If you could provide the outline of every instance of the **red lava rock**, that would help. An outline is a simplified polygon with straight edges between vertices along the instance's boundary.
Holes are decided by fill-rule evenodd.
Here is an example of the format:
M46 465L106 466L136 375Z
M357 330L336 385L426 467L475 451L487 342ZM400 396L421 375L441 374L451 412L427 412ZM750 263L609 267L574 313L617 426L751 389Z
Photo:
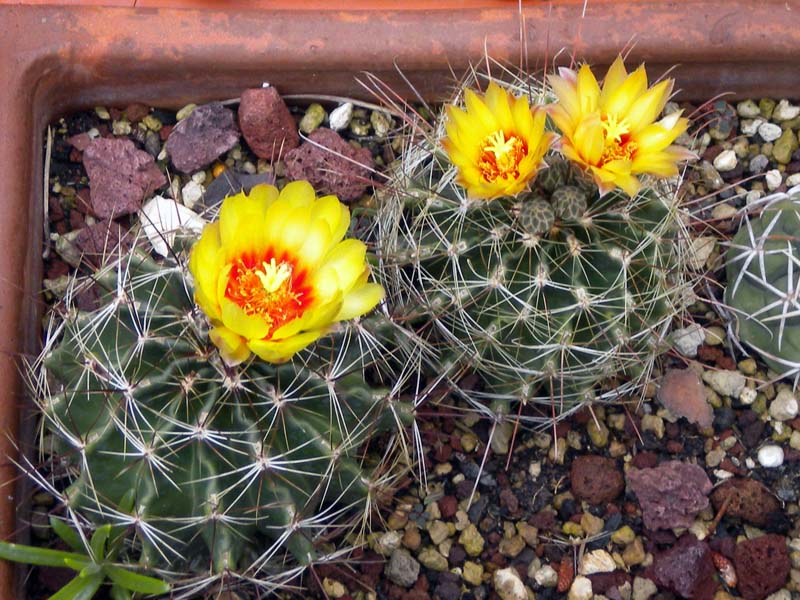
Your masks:
M374 165L369 148L354 148L335 132L325 128L318 128L310 134L309 140L285 155L286 173L289 180L308 180L319 194L334 194L344 202L356 200L362 195L370 184L370 171Z
M788 577L791 566L785 538L774 534L769 534L738 543L734 551L734 563L739 582L738 590L746 600L760 600L782 588Z
M53 258L48 265L46 271L46 278L50 279L54 279L68 274L70 270L70 266L62 260L57 258Z
M678 454L682 453L684 449L684 445L682 443L675 440L669 440L666 444L666 449L668 453L673 454Z
M646 573L657 585L687 599L694 600L711 600L714 596L716 585L714 577L716 571L712 559L712 552L706 543L699 541L693 534L686 534L680 538L674 546L665 551L655 555L653 564Z
M210 164L218 157L232 148L239 140L240 135L235 122L234 113L218 102L214 102L194 108L190 115L174 126L166 142L165 147L175 168L185 173L191 173Z
M124 112L127 119L132 123L137 123L149 114L149 107L141 103L132 103L125 108Z
M501 507L506 508L510 514L517 514L519 510L519 501L513 491L513 490L506 488L500 492L499 497Z
M175 125L170 124L168 125L163 125L159 132L158 132L160 140L164 142L168 139Z
M762 438L765 427L765 423L759 419L745 426L742 431L741 440L745 447L752 449L758 445Z
M167 183L166 178L148 153L137 149L130 139L94 139L84 152L83 163L89 177L90 185L90 199L93 213L102 219L108 219L137 212L141 207L144 198Z
M689 527L697 513L709 505L707 495L712 491L712 485L704 470L696 465L686 464L679 461L667 461L655 468L631 470L627 473L628 482L642 507L644 525L649 529L670 529L676 527Z
M435 447L434 460L439 463L443 463L448 462L450 458L452 453L452 448L448 445L441 444Z
M80 211L74 210L70 212L69 219L70 229L75 230L81 229L86 226L84 216Z
M448 519L454 516L457 511L457 499L453 496L443 496L437 503L441 514L443 519Z
M716 367L723 370L728 370L735 371L737 367L736 363L732 357L726 355L722 355L716 362Z
M557 584L557 591L563 593L569 590L575 575L574 566L571 558L568 557L562 560L557 570L558 575Z
M591 574L587 576L592 583L592 592L595 594L606 594L612 588L618 588L627 583L632 583L631 575L623 571L617 570L612 572L608 572Z
M709 429L713 423L713 411L706 399L705 389L699 376L694 371L687 369L669 369L663 377L657 395L658 400L672 413L677 416L686 418L690 423L694 423L703 429Z
M80 229L74 241L75 246L81 251L82 261L95 267L99 267L106 263L109 258L127 253L131 250L133 243L126 229L118 223L111 221L101 221L89 226Z
M542 531L556 531L560 529L556 519L556 513L550 509L543 509L528 519L528 524Z
M238 113L239 126L248 145L258 157L273 161L299 145L299 135L294 119L285 103L274 87L247 89L242 93Z
M711 500L716 511L719 511L727 499L726 516L737 517L752 524L763 527L767 522L769 513L781 510L780 503L763 484L753 479L736 478L726 480L715 489L711 495Z
M585 500L591 504L603 504L613 501L623 492L625 484L622 473L613 459L595 455L577 456L573 461L571 469L571 490L574 496L580 500Z
M634 456L631 462L631 465L639 469L652 468L656 466L658 462L658 456L656 453L649 451L643 451Z

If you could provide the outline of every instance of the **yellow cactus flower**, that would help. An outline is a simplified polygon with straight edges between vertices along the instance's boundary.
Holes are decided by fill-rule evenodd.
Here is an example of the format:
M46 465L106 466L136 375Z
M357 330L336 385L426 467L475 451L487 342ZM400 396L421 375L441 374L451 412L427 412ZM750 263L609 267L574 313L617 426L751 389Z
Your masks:
M224 199L218 221L206 225L190 254L189 268L195 281L195 300L211 321L210 337L228 365L242 363L253 353L270 363L282 363L326 333L334 322L350 319L367 313L383 298L384 290L380 285L368 282L369 269L365 260L366 246L361 240L343 239L350 223L349 210L334 196L316 197L314 190L307 181L290 182L280 193L275 187L263 184L254 187L248 195L241 193Z
M578 72L564 68L559 70L560 76L550 76L548 80L559 101L549 107L549 113L562 134L562 150L566 158L580 165L592 174L602 194L618 187L633 197L642 184L636 175L647 174L665 177L677 174L677 162L694 157L693 153L672 143L688 127L688 119L681 117L681 111L674 112L656 122L672 91L674 80L666 79L649 88L644 64L628 75L620 55L607 72L601 88L589 67L584 64Z
M542 164L544 155L554 139L554 134L544 131L546 116L543 110L532 110L526 97L515 98L496 83L491 82L483 98L468 88L465 92L466 110L453 106L447 106L448 121L446 125L447 137L442 142L451 162L458 168L458 181L466 190L469 197L488 200L503 196L514 196L525 189Z

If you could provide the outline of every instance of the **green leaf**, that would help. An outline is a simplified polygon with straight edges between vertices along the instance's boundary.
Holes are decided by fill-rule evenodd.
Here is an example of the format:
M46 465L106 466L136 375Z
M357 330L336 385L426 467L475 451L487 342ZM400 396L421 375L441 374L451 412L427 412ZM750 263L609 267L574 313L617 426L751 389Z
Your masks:
M80 566L75 570L80 570L87 564L87 560L85 556L80 554L57 550L21 545L0 541L0 558L11 561L34 565L57 567L62 567L69 566L66 561L71 561L80 562Z
M71 527L64 521L53 515L50 515L49 520L51 527L56 534L60 538L72 548L77 551L85 551L85 547L81 538L77 531Z
M104 570L107 575L116 585L121 586L131 591L146 594L163 594L169 592L170 586L168 583L156 578L139 574L117 566L111 565L105 565Z
M123 588L114 584L110 589L110 594L111 600L132 600L132 596L130 592Z
M88 578L96 576L98 574L103 572L103 565L93 562L86 565L79 573L79 577L84 578Z
M99 562L105 558L105 553L106 543L111 533L112 526L109 523L100 527L98 527L92 536L90 543L94 559Z
M103 575L100 574L91 578L83 578L77 577L64 586L55 594L48 599L50 600L90 600L95 594L104 581Z

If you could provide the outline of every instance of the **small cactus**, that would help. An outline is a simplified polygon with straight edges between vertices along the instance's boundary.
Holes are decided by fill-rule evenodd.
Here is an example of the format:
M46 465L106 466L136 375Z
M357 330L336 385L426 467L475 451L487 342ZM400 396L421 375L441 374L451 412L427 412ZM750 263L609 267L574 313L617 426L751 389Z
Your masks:
M397 345L407 345L397 327L380 313L336 325L332 333L284 364L272 364L253 358L235 367L225 363L208 337L208 322L196 307L188 284L185 254L176 249L173 257L157 262L138 249L112 260L88 278L74 279L63 304L54 311L43 351L29 369L34 395L50 430L60 441L60 454L74 475L61 500L96 523L127 524L144 566L194 573L229 573L246 566L249 578L265 581L285 579L292 564L302 566L320 558L319 542L327 528L362 527L381 493L389 487L403 464L403 425L408 423L408 408L395 398L403 382L403 365L409 362ZM365 444L383 435L391 448L376 459L364 455ZM77 310L89 290L100 297L92 311ZM134 492L133 510L125 510L122 501Z
M381 273L391 309L415 323L439 351L439 363L431 365L437 373L447 373L454 379L471 369L480 374L484 385L466 395L491 403L497 401L555 402L564 412L598 397L600 383L612 376L631 382L604 395L610 398L632 388L651 370L655 357L665 349L665 337L692 282L682 264L689 240L681 223L674 184L650 180L633 198L617 190L600 196L597 186L579 167L551 153L526 192L483 201L470 198L442 148L442 128L412 141L380 199L377 221Z
M727 256L727 282L725 301L732 313L735 334L739 340L757 352L779 376L790 378L796 388L800 379L800 188L794 188L787 194L779 194L772 197L758 218L745 218L739 230L731 241Z

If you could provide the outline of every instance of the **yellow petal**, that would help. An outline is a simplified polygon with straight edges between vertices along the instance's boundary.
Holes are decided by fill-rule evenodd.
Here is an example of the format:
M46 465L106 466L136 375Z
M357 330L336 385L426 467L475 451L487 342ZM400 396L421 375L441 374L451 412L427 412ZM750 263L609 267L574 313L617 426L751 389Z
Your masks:
M596 165L600 162L605 144L605 135L603 126L598 113L594 112L585 116L576 128L573 137L573 143L577 151L584 161L589 164Z
M361 316L372 310L385 296L385 291L381 285L374 283L366 283L345 295L344 300L336 320L347 320Z
M563 113L562 117L565 122L575 121L579 119L581 111L576 89L574 84L559 76L551 75L547 79L552 89L558 100L557 106ZM560 125L560 129L564 130Z
M217 281L222 265L223 255L219 235L219 228L218 221L205 226L199 240L195 243L190 254L189 267L195 282L195 297L202 310L212 319L219 318L220 309L216 299Z
M347 292L364 272L365 266L366 245L357 239L346 239L335 246L327 256L315 279L323 279L335 275L336 284L338 289Z
M632 104L626 115L626 120L630 127L633 134L652 124L663 109L670 95L673 83L673 80L664 80L648 90Z
M604 103L599 107L604 113L616 116L620 119L624 118L634 101L638 99L647 89L647 76L644 67L640 66L625 79L620 85L613 89L610 89Z
M598 101L600 93L600 88L594 75L588 65L583 65L578 72L576 90L577 97L579 104L581 115L595 111L598 107Z
M275 364L279 364L287 362L296 353L315 341L328 331L321 329L306 332L278 341L273 341L257 340L248 342L247 346L251 351L265 361Z
M220 238L221 244L225 249L226 259L231 260L243 256L248 253L262 253L265 246L264 221L267 208L267 196L260 193L251 197L241 193L225 199L222 204L219 217Z
M220 302L222 323L229 329L248 340L264 338L269 330L269 325L262 316L257 314L251 315L246 314L242 308L235 303L223 297Z
M620 54L618 55L610 67L603 81L603 85L600 95L599 106L605 106L609 101L610 94L620 88L627 77L627 70L625 69L624 62Z
M468 114L471 120L474 119L485 132L491 132L498 129L498 123L482 99L473 91L468 88L465 92L465 102Z
M250 356L250 352L246 344L245 340L234 332L224 327L215 327L209 331L209 336L212 342L219 349L221 356L226 364L230 366L234 366L243 362Z
M510 105L510 94L494 82L490 82L487 88L485 99L486 106L492 115L497 124L498 128L508 133L514 130L515 126Z
M319 198L312 208L312 220L321 220L327 223L329 227L331 239L334 243L342 240L350 225L350 211L335 195L328 195Z
M279 256L283 251L289 255L295 255L306 240L309 233L311 222L311 206L295 206L288 213L283 221L280 232L273 240L273 246Z
M316 198L315 192L311 184L307 181L300 180L288 183L280 192L280 198L286 200L292 208L305 207L310 207L314 202Z
M312 271L316 269L324 258L330 251L336 242L333 238L329 225L326 221L319 219L310 224L307 230L302 246L298 249L297 254L305 268Z

